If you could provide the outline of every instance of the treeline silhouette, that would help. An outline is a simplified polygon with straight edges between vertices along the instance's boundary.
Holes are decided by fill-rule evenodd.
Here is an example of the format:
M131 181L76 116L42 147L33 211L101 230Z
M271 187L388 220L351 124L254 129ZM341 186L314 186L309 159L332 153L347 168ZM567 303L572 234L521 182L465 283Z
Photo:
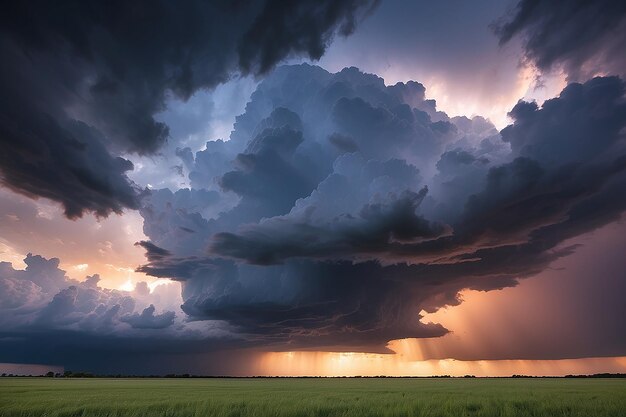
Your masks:
M267 379L286 378L309 379L343 379L366 378L415 378L420 379L429 378L433 379L442 378L535 378L539 379L544 378L626 378L626 374L622 373L601 373L586 375L574 375L570 374L563 376L541 376L523 375L515 374L511 376L489 377L477 377L473 375L456 376L446 375L420 376L388 376L384 375L370 376L239 376L217 375L195 375L186 373L182 374L170 374L160 375L156 374L148 375L116 374L95 374L88 372L78 372L66 371L62 373L56 373L51 371L41 375L21 375L10 373L2 373L0 377L26 377L49 378L111 378L115 379L134 378L194 378L198 379L205 378L248 378Z

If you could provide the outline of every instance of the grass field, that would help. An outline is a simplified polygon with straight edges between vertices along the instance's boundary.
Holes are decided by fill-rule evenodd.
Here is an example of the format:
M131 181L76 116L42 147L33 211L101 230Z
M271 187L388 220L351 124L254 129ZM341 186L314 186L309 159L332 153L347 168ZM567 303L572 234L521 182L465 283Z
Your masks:
M80 379L2 378L0 382L0 416L143 416L196 417L205 416L347 416L590 416L626 416L626 379Z

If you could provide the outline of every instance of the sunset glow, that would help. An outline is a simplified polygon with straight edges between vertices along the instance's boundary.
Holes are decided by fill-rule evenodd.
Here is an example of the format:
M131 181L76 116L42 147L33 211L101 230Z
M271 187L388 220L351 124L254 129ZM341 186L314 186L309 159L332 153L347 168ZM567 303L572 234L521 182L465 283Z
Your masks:
M263 354L259 361L256 375L299 376L385 376L457 376L473 375L479 377L502 377L516 375L555 376L626 372L626 357L547 360L500 360L462 361L451 359L429 360L411 360L410 357L416 353L411 349L417 344L414 340L391 341L391 345L400 349L396 354L375 354L343 352L272 352ZM411 345L408 350L408 355L401 353L407 345Z

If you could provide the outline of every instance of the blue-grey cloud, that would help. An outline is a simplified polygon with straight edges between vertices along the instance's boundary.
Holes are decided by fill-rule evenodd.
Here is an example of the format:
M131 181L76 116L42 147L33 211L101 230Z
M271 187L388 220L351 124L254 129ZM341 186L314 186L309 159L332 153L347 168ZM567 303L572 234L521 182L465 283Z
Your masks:
M150 154L157 151L169 137L168 126L154 117L164 109L168 96L187 101L197 90L211 89L237 75L262 75L286 57L303 55L316 60L322 55L335 34L348 35L374 2L363 0L284 3L276 0L248 3L193 1L175 5L167 1L107 2L95 1L66 1L56 4L40 1L6 5L0 18L2 69L0 73L0 169L2 184L30 196L42 196L63 203L68 217L74 218L91 211L100 216L138 207L139 193L125 173L133 168L132 163L116 156L125 153Z
M278 346L358 349L381 351L390 338L423 337L446 334L444 328L419 322L420 313L459 303L458 292L467 288L486 291L515 285L521 279L538 274L558 258L574 253L576 246L563 245L566 240L618 219L626 207L624 199L612 195L626 182L623 131L625 121L624 82L617 77L597 78L582 84L571 84L557 97L540 106L522 101L510 113L514 122L499 134L486 119L449 118L424 98L424 88L415 83L386 86L379 77L350 68L335 74L305 65L280 68L260 84L227 142L217 144L211 159L230 158L235 169L216 168L219 164L201 165L188 152L182 156L197 179L216 176L223 196L235 192L240 198L218 215L204 219L191 238L167 224L170 215L145 217L145 230L161 230L172 238L147 232L157 246L146 246L150 262L139 269L149 274L180 280L183 286L183 309L190 317L226 321L246 343Z
M423 313L462 302L458 293L464 289L488 291L512 286L547 269L555 260L575 253L579 244L568 244L568 240L619 219L626 208L626 152L623 137L625 115L624 82L616 77L597 78L582 84L573 84L542 106L521 101L511 112L513 123L499 134L485 119L449 118L426 100L419 84L385 86L378 77L349 69L334 75L312 65L281 67L261 83L227 141L209 142L205 151L179 151L186 172L194 176L191 189L149 191L140 208L148 241L137 243L146 250L148 262L137 269L154 276L175 279L182 284L182 311L160 311L144 285L129 293L99 288L97 276L80 283L68 279L58 268L58 261L29 256L27 272L1 264L3 360L18 361L29 355L45 362L60 360L75 364L88 363L88 359L68 356L70 349L97 349L116 366L131 366L114 357L146 352L143 363L165 352L190 355L226 348L317 349L385 352L388 340L411 337L439 337L449 332L442 325L422 322ZM578 357L621 351L626 343L623 338L611 337L611 346L596 347L591 343L567 352ZM38 354L27 346L35 337L60 347L52 352ZM553 357L554 351L528 349L528 358ZM356 146L337 146L336 137Z
M151 303L149 306L144 309L141 313L137 313L126 315L121 317L120 320L129 324L134 328L143 329L162 329L170 326L174 324L175 314L172 310L161 314L155 314L156 307Z
M166 311L157 313L154 304L162 301L158 291L151 293L145 283L139 283L134 291L123 291L99 287L100 276L96 275L90 276L83 281L79 281L68 278L63 270L59 269L59 258L46 259L38 255L28 254L24 261L27 267L23 270L14 269L9 262L0 262L0 313L0 336L13 332L27 339L39 333L49 333L53 339L55 333L74 332L78 334L106 334L122 338L133 338L138 336L132 329L167 329L173 334L184 335L190 331L181 322L175 323L175 311Z

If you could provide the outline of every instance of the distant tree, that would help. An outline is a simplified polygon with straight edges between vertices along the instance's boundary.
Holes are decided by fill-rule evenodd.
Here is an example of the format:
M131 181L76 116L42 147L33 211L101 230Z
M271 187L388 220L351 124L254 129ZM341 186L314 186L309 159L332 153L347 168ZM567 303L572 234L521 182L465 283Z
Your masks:
M53 371L48 371L50 372L47 372L45 376L48 377L52 378L53 376L54 378L55 374Z

